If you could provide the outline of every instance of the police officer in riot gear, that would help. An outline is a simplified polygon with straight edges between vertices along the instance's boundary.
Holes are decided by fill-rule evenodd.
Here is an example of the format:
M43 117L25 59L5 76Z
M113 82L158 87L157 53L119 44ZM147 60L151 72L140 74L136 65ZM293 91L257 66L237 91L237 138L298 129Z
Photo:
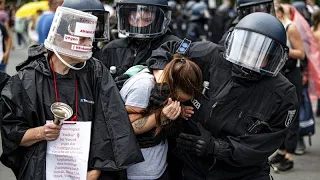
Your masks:
M274 7L273 0L237 0L237 10L239 18L241 19L247 15L256 12L263 12L271 14L275 15L274 14Z
M93 57L98 58L100 49L98 46L98 42L107 42L109 39L109 12L104 10L104 5L98 0L65 0L63 4L62 3L62 7L66 7L75 9L90 13L97 17L98 17L97 28L96 26L95 36L93 44Z
M188 121L184 121L184 127L177 140L177 147L175 153L184 163L182 175L185 180L203 179L218 180L271 180L268 157L279 148L286 136L287 132L293 121L298 107L298 102L294 86L279 72L287 60L288 54L288 48L286 44L286 32L280 21L275 17L266 13L253 13L243 18L229 35L226 41L225 48L210 42L196 42L191 46L187 55L193 59L199 66L203 73L204 80L210 82L203 96L191 101L194 107L194 114ZM153 53L148 63L149 69L160 70L165 63L171 59L171 55L180 43L171 41L164 44Z
M194 5L193 6L190 11L190 15L188 25L186 36L186 38L190 39L192 41L203 41L208 40L208 20L210 17L210 15L208 7L206 3L202 1L200 2L199 2Z
M177 1L171 0L169 2L168 0L168 5L171 7L172 11L172 18L170 23L169 26L170 29L174 35L180 38L184 38L185 36L187 26L186 24L186 20L184 17L184 16L181 5L176 2Z
M245 16L255 12L263 12L275 15L274 4L273 0L237 0L236 3L237 10L238 16L225 23L230 27L225 29L229 29L227 33L225 33L219 43L219 45L224 45L226 37L228 33L228 32L232 31L234 26Z
M146 60L150 57L152 50L157 48L162 44L170 40L180 40L167 29L171 19L171 11L167 0L128 0L117 3L116 7L117 11L118 25L118 31L127 38L115 40L109 43L102 48L101 54L99 59L110 69L118 86L121 87L124 80L129 77L123 74L131 67L137 65L146 65Z

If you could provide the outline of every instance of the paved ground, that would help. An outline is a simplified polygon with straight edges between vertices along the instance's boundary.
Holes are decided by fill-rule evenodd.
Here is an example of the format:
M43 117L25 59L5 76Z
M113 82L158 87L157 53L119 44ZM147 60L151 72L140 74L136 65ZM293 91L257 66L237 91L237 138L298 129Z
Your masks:
M307 146L307 150L305 155L299 156L295 156L295 160L294 169L291 170L287 172L281 172L278 174L273 172L272 175L273 174L275 180L319 180L320 178L320 170L319 172L320 166L320 120L318 117L316 123L317 123L316 130L317 134L312 137L312 145L311 147ZM305 142L307 142L307 138L305 138Z
M295 166L293 170L286 172L282 172L278 174L273 173L274 179L279 180L320 180L320 170L319 172L320 166L320 133L317 133L313 138L313 143L312 147L308 147L306 155L300 156L295 156ZM8 63L7 73L12 75L16 72L14 67L22 61L26 59L27 55L27 49L23 49L21 50L17 50L13 51L10 57L9 64ZM0 163L0 180L15 180L13 173L9 169L5 167ZM320 132L320 119L317 119L317 132ZM1 145L0 147L0 153L2 152ZM1 138L0 141L1 143Z

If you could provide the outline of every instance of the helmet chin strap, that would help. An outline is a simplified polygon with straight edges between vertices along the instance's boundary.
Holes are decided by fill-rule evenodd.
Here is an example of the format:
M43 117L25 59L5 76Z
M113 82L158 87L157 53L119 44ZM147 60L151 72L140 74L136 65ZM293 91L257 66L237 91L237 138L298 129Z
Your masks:
M260 80L260 79L264 76L259 73L252 70L246 68L239 65L234 64L233 68L238 76L245 79L252 81Z
M78 68L73 66L69 64L64 60L63 59L57 52L53 46L52 50L53 48L53 51L60 61L65 65L70 68L74 70L80 70L84 68L86 64L86 60L84 63L82 67Z

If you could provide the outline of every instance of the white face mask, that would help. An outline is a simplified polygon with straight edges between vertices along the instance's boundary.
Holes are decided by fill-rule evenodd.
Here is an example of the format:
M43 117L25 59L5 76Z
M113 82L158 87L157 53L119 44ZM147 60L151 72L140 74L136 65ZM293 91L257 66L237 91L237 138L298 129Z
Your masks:
M84 63L82 67L78 68L73 66L69 64L64 60L63 59L57 52L54 47L53 50L53 51L60 61L65 65L70 68L74 70L80 70L84 68L86 64L86 60Z

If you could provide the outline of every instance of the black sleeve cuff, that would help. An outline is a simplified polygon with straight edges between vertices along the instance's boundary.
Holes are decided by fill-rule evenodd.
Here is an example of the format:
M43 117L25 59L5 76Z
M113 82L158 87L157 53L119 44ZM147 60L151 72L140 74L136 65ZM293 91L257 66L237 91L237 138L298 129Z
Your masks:
M214 148L213 153L214 157L215 157L219 160L227 158L228 154L229 150L230 152L230 147L229 143L226 142L220 139L216 139L214 142Z
M148 67L151 71L154 70L163 70L167 64L169 62L167 61L160 61L156 59L152 58L154 59L149 59L148 64L147 62Z

